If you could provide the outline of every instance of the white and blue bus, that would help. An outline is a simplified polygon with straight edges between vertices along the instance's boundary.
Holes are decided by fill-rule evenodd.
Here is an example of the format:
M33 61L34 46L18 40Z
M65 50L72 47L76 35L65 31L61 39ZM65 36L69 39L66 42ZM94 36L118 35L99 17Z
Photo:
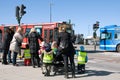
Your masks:
M116 51L120 52L120 26L114 25L109 25L111 26L106 26L102 28L100 28L100 49L108 51Z

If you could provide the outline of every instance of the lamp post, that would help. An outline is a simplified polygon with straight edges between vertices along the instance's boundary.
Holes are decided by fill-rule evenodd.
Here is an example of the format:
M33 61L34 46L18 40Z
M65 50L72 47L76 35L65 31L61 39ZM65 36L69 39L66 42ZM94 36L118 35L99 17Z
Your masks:
M52 5L54 4L50 3L50 24L52 21Z
M96 21L95 25L94 23L93 25L93 29L94 33L93 31L94 44L94 49L96 52L96 43L97 33L96 32L99 28L99 21Z

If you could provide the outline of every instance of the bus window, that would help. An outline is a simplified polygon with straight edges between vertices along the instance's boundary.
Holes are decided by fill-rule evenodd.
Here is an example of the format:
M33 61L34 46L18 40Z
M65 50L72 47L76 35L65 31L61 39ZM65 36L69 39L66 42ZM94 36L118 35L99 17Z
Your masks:
M26 28L25 37L28 37L29 31L30 33L31 28Z
M111 39L111 33L107 33L106 35L106 39Z
M56 42L58 35L58 28L55 28L54 31L54 39Z
M42 28L36 28L36 30L40 36L42 33Z
M50 32L49 41L52 42L53 40L53 30L50 30Z
M120 33L115 33L115 37L114 38L118 40L120 40Z
M101 33L101 37L99 38L104 39L105 39L105 33Z
M117 35L116 33L114 37L116 40L118 36Z
M44 30L44 37L46 43L47 35L47 30Z
M7 28L8 30L8 27L4 27L4 31L5 33Z

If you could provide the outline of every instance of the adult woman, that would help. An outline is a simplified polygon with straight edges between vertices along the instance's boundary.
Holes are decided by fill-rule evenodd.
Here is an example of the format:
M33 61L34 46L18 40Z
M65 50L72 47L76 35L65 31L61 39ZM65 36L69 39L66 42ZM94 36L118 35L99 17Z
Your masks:
M15 33L12 40L10 44L10 51L13 52L13 66L18 66L18 64L16 64L16 62L17 54L20 53L21 49L20 43L21 45L23 38L23 28L19 27Z
M57 45L60 46L58 48L63 56L64 62L65 76L65 78L68 78L68 57L70 59L70 63L72 72L72 76L74 79L75 75L75 69L74 58L75 50L72 44L72 42L70 32L69 34L66 30L67 25L64 23L60 26L59 31L59 33L57 41Z
M10 32L10 37L9 35L10 38L9 39L11 43L14 33L14 27L12 25L10 28L9 26ZM8 51L8 63L12 63L11 56L11 51Z
M3 54L2 58L3 60L2 64L6 64L4 65L8 64L7 59L7 55L9 50L10 42L10 32L9 28L6 28L6 29L3 41L3 47L2 45L3 50Z
M37 58L37 66L40 67L40 61L38 51L40 48L38 40L39 38L42 42L43 40L39 34L38 36L38 34L35 29L36 28L32 28L28 36L29 48L30 48L31 58L33 68L35 68L35 62Z

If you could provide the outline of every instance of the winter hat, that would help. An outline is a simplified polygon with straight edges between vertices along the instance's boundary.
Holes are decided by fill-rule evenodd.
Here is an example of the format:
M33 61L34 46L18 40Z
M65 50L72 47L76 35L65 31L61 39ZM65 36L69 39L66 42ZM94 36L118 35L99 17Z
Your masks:
M84 51L84 46L80 46L80 51Z
M51 45L49 43L45 43L45 51L47 52L51 51Z

